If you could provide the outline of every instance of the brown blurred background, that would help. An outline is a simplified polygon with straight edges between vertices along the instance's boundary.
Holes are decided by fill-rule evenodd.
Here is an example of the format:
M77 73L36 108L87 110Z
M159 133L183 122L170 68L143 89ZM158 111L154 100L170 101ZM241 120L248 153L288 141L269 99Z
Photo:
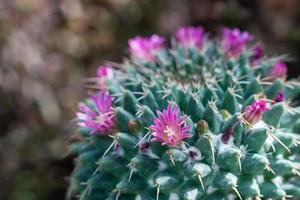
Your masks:
M236 26L249 31L255 35L258 40L265 43L268 54L275 55L289 53L292 60L288 63L289 69L289 75L294 77L298 75L300 71L299 63L300 53L300 0L229 0L225 1L217 0L41 0L0 0L0 7L0 185L0 199L7 200L54 200L64 199L66 189L68 185L68 176L71 172L73 167L72 156L68 155L68 141L75 127L73 119L77 107L77 103L84 98L85 92L82 86L82 78L89 76L94 76L97 66L106 60L122 61L122 56L126 55L127 40L136 35L148 35L156 32L166 36L171 35L179 26L188 25L203 25L212 35L217 34L220 27L227 26Z

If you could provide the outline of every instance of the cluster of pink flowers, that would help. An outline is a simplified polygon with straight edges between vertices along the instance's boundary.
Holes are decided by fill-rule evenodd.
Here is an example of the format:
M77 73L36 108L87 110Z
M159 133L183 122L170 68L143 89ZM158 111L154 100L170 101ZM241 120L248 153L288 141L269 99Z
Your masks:
M157 111L157 113L158 117L154 119L154 125L151 125L150 128L153 132L152 133L153 138L152 141L155 141L160 142L164 145L166 145L175 146L179 144L186 138L190 138L192 135L189 134L190 129L191 127L190 126L186 124L187 116L180 116L180 112L179 107L169 104L167 108L162 111L163 112Z
M245 31L243 32L241 31L237 28L232 29L228 28L224 28L222 31L222 43L225 53L230 57L235 57L240 55L240 54L246 46L252 39L253 37L249 33Z
M267 102L264 100L259 100L255 102L248 106L244 109L244 115L243 117L248 123L253 124L254 124L261 120L264 112L268 109Z
M81 112L77 112L77 117L79 121L78 125L82 127L85 127L91 129L91 134L98 134L96 133L104 134L111 130L114 126L115 122L114 113L112 109L112 103L113 99L111 95L109 95L109 93L104 91L100 91L99 94L92 96L91 99L93 103L93 108L92 106L88 106L84 103L80 103L79 106Z
M89 106L83 103L79 103L80 111L76 114L79 121L79 126L90 128L93 133L105 133L115 127L115 119L112 107L113 98L107 91L106 80L113 79L114 75L113 71L110 65L100 65L97 71L97 75L100 79L100 90L99 94L92 96L91 100L95 106ZM189 133L191 127L186 124L187 116L181 115L179 107L169 104L167 108L162 111L157 111L158 117L154 119L154 124L149 127L152 131L153 141L157 141L165 145L175 146L179 144L186 138L192 137ZM165 39L157 35L153 35L149 37L142 37L138 36L129 40L129 50L132 57L147 61L155 61L156 54L164 47ZM247 32L243 32L236 28L235 29L223 28L223 34L222 43L225 53L229 56L238 56L246 46L252 39L252 36ZM184 27L177 30L176 35L177 44L185 48L193 48L202 49L205 38L205 30L201 27ZM259 100L250 105L245 108L243 117L248 123L253 124L261 120L263 113L268 109L266 101ZM280 61L273 65L267 73L267 77L272 80L276 78L285 78L287 71L287 65ZM252 57L254 61L260 60L264 53L264 49L260 46L253 48L253 53ZM278 92L273 102L279 102L284 101L285 97L283 92Z
M151 35L153 36L145 37L138 36L129 40L129 51L132 57L150 62L155 60L157 52L161 50L164 46L165 39L157 35ZM222 32L222 42L223 48L228 57L235 57L239 55L250 41L254 38L246 31L242 32L238 28L232 29L228 28L224 28ZM195 48L202 49L205 39L205 30L201 27L182 27L177 30L175 37L179 45L185 48ZM254 49L254 59L257 60L261 58L263 54L263 49L260 47Z
M281 61L279 61L273 65L269 71L267 75L270 80L273 80L277 78L284 79L286 77L287 71L287 67L285 63Z
M164 38L157 35L153 35L149 37L144 37L138 36L133 38L129 40L128 45L129 43L129 49L130 53L134 58L147 61L154 61L157 53L163 48L164 44Z
M181 27L183 28L179 28L176 33L176 39L179 45L185 48L196 48L201 49L203 45L205 38L205 33L203 28L201 27Z

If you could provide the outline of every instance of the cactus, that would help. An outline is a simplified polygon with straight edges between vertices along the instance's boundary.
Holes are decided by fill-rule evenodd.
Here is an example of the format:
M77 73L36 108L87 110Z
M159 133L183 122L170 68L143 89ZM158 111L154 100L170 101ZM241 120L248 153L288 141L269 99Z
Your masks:
M69 146L76 155L76 168L72 174L68 196L83 199L123 200L130 199L154 200L177 199L183 200L216 199L283 199L287 197L300 198L300 184L299 173L300 161L299 152L300 110L295 99L300 92L300 84L294 80L286 80L287 67L283 61L285 57L267 58L260 47L249 47L253 38L248 32L243 32L238 29L223 29L221 37L211 40L201 27L179 28L168 49L165 39L157 35L149 37L137 37L129 40L129 49L130 57L121 64L111 63L100 68L96 78L87 79L87 86L95 90L92 96L79 105L81 111L77 113L79 141Z

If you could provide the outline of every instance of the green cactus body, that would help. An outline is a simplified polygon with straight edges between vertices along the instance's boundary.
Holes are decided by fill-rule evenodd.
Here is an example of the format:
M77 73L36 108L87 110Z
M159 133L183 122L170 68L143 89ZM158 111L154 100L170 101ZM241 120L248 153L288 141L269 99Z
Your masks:
M87 116L78 117L81 123L78 132L81 136L80 142L71 145L71 150L77 155L76 166L71 176L69 196L75 196L80 199L117 200L134 199L150 200L181 199L185 200L216 199L251 199L260 198L281 199L292 195L294 199L300 199L299 178L299 139L298 131L300 116L296 108L289 107L286 102L293 101L295 96L300 93L300 87L297 82L276 78L268 79L268 73L275 62L273 58L261 60L254 67L251 63L251 49L244 48L238 55L234 51L226 52L225 46L207 39L201 43L201 47L193 45L188 47L177 39L177 44L169 48L160 48L153 57L146 57L148 60L138 58L133 56L123 64L121 69L113 69L114 78L106 78L106 91L114 98L110 104L111 109L102 116L103 112L88 119L96 123L91 125L86 122ZM170 112L179 117L180 122L176 130L158 120L172 118ZM95 111L95 103L102 100L85 103L81 111L91 109ZM284 92L285 100L281 101L275 99L279 90ZM158 131L157 126L164 128L161 139L153 133ZM265 106L269 107L258 111L255 106ZM106 123L102 126L97 126L102 122ZM107 114L111 116L105 121ZM176 135L182 132L182 136Z

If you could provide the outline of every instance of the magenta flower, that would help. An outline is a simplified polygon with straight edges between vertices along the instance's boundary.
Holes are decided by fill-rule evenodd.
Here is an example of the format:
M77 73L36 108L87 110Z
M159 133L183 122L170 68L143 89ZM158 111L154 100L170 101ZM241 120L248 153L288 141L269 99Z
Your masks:
M253 39L252 35L245 31L243 32L241 31L237 28L232 29L226 28L225 27L222 31L222 43L225 53L230 57L235 57L239 55L250 41Z
M274 100L276 103L281 102L283 102L285 100L285 96L283 91L279 91L276 95L274 99Z
M175 146L180 143L186 138L189 138L193 136L188 133L189 132L191 127L190 126L186 124L187 116L180 116L180 112L179 107L169 104L167 108L162 111L163 112L157 111L157 113L158 117L154 119L154 125L151 125L150 128L153 132L152 133L153 138L152 141L156 141L160 142L164 145L168 145Z
M134 38L129 40L128 45L129 43L129 50L132 57L143 60L148 61L154 61L157 53L159 51L163 48L164 40L165 42L164 38L157 35L153 35L149 37L144 37L138 36Z
M93 107L90 107L83 103L80 103L79 106L81 112L77 112L77 117L79 121L78 125L82 127L85 127L91 129L91 134L98 133L102 134L105 133L110 130L114 127L115 123L114 113L112 109L112 103L113 99L109 94L108 92L102 91L100 93L91 97L91 99L93 103Z
M97 77L101 79L98 80L98 85L100 90L105 90L107 89L106 84L107 79L112 79L114 75L113 72L113 70L110 65L102 65L98 67L97 72Z
M232 137L234 129L234 127L228 127L230 128L226 129L221 138L222 141L226 144L228 144L229 141Z
M260 45L257 46L252 49L251 64L255 65L256 64L261 60L264 55L264 48Z
M248 106L244 109L244 118L248 123L253 124L254 124L261 120L262 118L263 113L268 109L267 104L268 103L264 100L259 100L255 102Z
M100 65L97 70L97 77L103 78L104 77L110 79L114 78L113 77L113 71L110 65L104 64L106 65Z
M181 46L185 48L196 48L200 49L202 48L205 37L205 33L203 28L201 27L182 27L176 31L176 39Z
M287 68L286 64L280 61L276 63L275 63L270 70L269 69L268 75L267 75L270 80L275 80L277 78L284 79L286 76L287 72Z
M142 143L140 146L140 150L143 152L147 151L150 147L150 143L146 142L147 143Z

